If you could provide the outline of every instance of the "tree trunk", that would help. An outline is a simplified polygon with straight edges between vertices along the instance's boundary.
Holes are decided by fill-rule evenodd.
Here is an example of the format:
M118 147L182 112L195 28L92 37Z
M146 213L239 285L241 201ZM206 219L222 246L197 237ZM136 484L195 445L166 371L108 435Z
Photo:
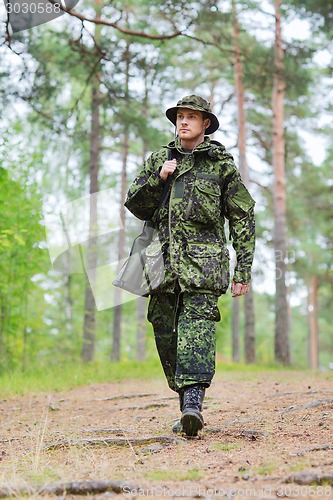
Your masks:
M65 256L64 263L65 261L64 268L64 299L65 321L65 327L67 338L71 338L70 337L72 333L73 317L73 313L72 309L73 303L71 294L72 282L72 278L70 266L70 261L68 251Z
M71 260L70 256L70 252L66 252L64 256L63 281L64 297L63 296L64 304L65 326L66 338L71 338L73 330L73 315L72 284ZM71 175L70 174L70 169L69 160L66 163L66 181L65 186L66 198L71 191L70 182ZM65 232L67 241L69 247L71 246L67 232L66 226L64 221L62 217L62 227Z
M232 304L233 304L232 311L232 358L235 363L240 363L240 340L239 317L240 317L239 310L239 297L234 297Z
M29 299L29 281L31 280L26 279L25 282L22 296L24 312L24 319L22 331L23 335L23 344L22 361L22 365L23 371L27 368L28 362L28 344L27 325L28 321L27 319L29 307L28 305Z
M245 314L245 359L246 363L252 364L256 362L255 322L254 308L253 299L253 292L251 288L248 293L244 298Z
M234 70L235 86L237 101L238 131L239 167L240 173L244 183L247 187L249 184L249 179L246 154L246 120L245 101L243 79L243 66L241 58L241 52L239 38L239 27L236 9L235 0L232 0L233 33L234 53ZM245 359L247 363L254 363L256 358L255 351L255 325L253 299L252 289L244 298L245 316ZM236 340L240 333L234 329L239 328L239 320L234 319L233 324L234 349L240 342ZM233 314L239 314L239 306L233 308ZM234 356L239 359L239 353Z
M87 252L87 261L86 265L90 275L90 282L86 279L85 294L84 317L82 355L82 360L85 362L93 361L95 348L96 307L91 285L95 278L94 274L97 264L97 255L95 238L97 233L97 195L93 196L99 189L98 177L99 167L100 137L100 102L101 96L99 88L99 72L97 71L93 78L92 85L92 100L91 104L92 108L91 121L90 148L89 176L90 180L90 208L89 231L89 236ZM96 0L96 17L100 17L102 0ZM95 38L97 44L100 38L100 26L96 24L95 33Z
M85 363L94 360L95 340L95 328L96 320L95 313L96 307L91 285L87 278L85 289L84 323L83 334L82 359ZM100 138L99 133L100 124L99 119L99 91L95 84L92 93L92 110L90 164L90 195L98 192L98 175ZM96 243L95 239L97 228L97 196L90 196L90 209L89 232L89 238L87 252L87 261L86 265L89 270L90 276L90 282L94 282L94 269L96 269L97 263Z
M318 349L318 341L319 337L318 330L318 283L319 281L318 276L313 276L308 286L308 316L307 314L309 333L308 349L309 359L309 364L310 368L314 369L318 369L319 362Z
M137 338L136 349L136 359L139 361L144 361L146 357L146 305L147 303L145 298L139 297L137 301L137 333L136 340Z
M215 100L215 91L216 83L218 82L213 81L210 88L210 95L209 99L210 105L212 111L214 110ZM215 136L215 133L211 134L211 139L213 140Z
M118 249L118 261L120 262L125 256L125 209L124 205L127 189L127 162L129 146L129 135L126 129L126 124L125 127L125 131L123 136L122 159L121 190L121 201L120 216L123 229L119 232ZM122 309L121 299L122 291L120 288L115 287L114 293L116 306L114 307L113 326L112 346L111 359L114 361L119 361L121 356L121 331Z
M146 319L147 300L140 297L137 301L137 313L136 352L136 359L139 361L144 361L146 357L146 324L145 317ZM149 82L151 81L149 68L147 68L145 72L145 93L143 110L143 114L147 122L148 119L149 97ZM147 141L145 137L143 137L142 158L142 163L145 161L148 148Z
M282 0L275 0L274 4L275 8L276 28L274 50L274 75L272 100L273 118L273 157L274 179L274 241L276 272L276 281L275 312L276 316L275 327L275 360L289 366L290 363L289 329L287 293L286 282L286 263L287 247L286 224L286 201L285 178L285 149L284 126L284 100L285 92L284 69L284 55L282 46L281 31L281 8Z
M0 309L0 363L1 365L5 357L5 328L6 308L5 306L2 302Z
M118 248L118 261L120 262L125 256L125 209L124 205L127 191L127 164L129 148L129 138L128 123L125 121L123 134L122 157L121 190L120 214L122 229L119 233ZM121 356L121 331L122 309L121 299L122 291L120 288L115 287L115 304L117 304L114 308L112 346L111 359L114 361L119 361ZM124 59L126 63L125 76L125 101L129 106L129 95L130 63L131 58L129 41L127 42L124 54Z

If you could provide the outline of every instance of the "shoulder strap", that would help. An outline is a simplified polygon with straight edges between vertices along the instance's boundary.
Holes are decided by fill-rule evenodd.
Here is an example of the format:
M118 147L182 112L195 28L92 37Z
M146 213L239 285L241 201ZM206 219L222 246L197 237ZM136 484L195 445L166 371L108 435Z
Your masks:
M161 197L158 207L156 211L156 215L162 207L163 206L169 191L171 182L171 176L170 174L165 182L165 183L163 191ZM173 158L173 152L170 148L168 151L168 160L172 160Z
M210 143L213 145L221 147L224 149L225 149L225 146L221 143L218 141L214 140L210 140Z

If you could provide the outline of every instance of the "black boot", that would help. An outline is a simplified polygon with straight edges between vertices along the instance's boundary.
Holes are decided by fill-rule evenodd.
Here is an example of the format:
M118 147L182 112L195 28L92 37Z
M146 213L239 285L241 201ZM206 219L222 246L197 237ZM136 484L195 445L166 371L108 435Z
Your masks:
M205 385L195 385L189 387L184 390L183 397L182 417L181 420L182 429L186 434L188 436L192 437L197 435L198 431L202 429L204 424L203 418L201 414L202 408L202 404L204 399L205 391Z
M179 396L179 400L180 412L182 412L183 408L184 395L184 391L182 388L178 394Z
M182 426L180 419L178 419L174 424L172 428L173 432L176 433L181 433L183 429ZM180 412L182 412L183 404L184 391L183 390L179 390L181 391L178 393L179 398Z

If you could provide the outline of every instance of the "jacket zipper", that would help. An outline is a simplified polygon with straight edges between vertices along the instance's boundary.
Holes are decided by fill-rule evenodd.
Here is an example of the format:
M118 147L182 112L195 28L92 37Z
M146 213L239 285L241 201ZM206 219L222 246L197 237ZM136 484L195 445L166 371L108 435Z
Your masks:
M181 292L179 291L177 295L176 305L175 306L174 312L173 329L174 334L177 330L177 315L179 304L180 294Z
M171 186L170 192L168 212L169 226L169 246L170 258L170 262L171 270L173 267L173 260L171 248L172 248L172 241L171 222L171 202L173 194L174 186L174 182Z
M171 251L172 247L172 241L171 220L171 204L173 197L175 182L177 179L192 169L194 165L194 161L193 160L193 164L186 170L177 175L171 186L170 190L169 205L169 211L168 209L169 215L169 242L170 258L170 262L171 268L173 268L174 270L173 261L173 252Z
M192 193L191 191L190 197L187 208L186 209L185 216L185 220L188 220L189 215L193 204ZM181 173L175 178L177 179L189 171L194 167L194 156L193 158L193 162L192 166L188 168L188 169ZM193 192L193 187L192 190Z

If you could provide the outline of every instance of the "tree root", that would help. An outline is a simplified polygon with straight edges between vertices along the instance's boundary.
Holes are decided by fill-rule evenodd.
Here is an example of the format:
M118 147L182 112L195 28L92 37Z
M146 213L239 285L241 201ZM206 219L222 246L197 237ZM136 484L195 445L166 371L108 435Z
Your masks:
M285 410L283 410L279 413L282 415L285 413L289 413L293 411L307 410L310 408L317 408L317 406L324 406L333 403L333 399L329 399L328 398L324 399L316 399L310 403L306 403L305 405L301 406L291 406Z
M155 443L166 444L179 444L187 441L182 438L177 438L165 436L151 436L153 437L139 438L98 438L88 439L68 440L64 440L57 443L52 443L44 447L45 451L53 450L69 446L96 446L100 445L115 446L144 445Z
M301 450L300 451L295 453L296 456L302 456L306 453L314 452L317 451L321 451L332 450L333 448L333 444L327 444L323 445L319 445Z
M319 406L326 405L333 403L333 399L329 399L327 398L325 399L321 399L315 400L311 402L301 406L293 406L286 409L280 412L282 414L288 413L296 411L305 410L311 408L315 408Z
M113 434L122 435L134 432L133 430L117 428L103 428L99 429L83 429L83 432L88 433L106 433Z
M311 390L309 391L300 391L284 392L280 392L272 394L269 394L269 397L282 397L292 395L292 396L299 395L307 395L320 394L318 393L325 394L332 394L333 392L333 391L321 390Z
M139 393L141 394L126 394L113 396L102 398L96 399L93 401L108 401L126 399L139 398L157 396L157 394L153 393L149 393L143 394Z
M264 437L268 437L268 433L264 431L250 430L242 430L239 435L241 437L245 437L252 441L254 441Z
M295 474L291 475L284 479L283 482L288 483L295 483L301 485L333 485L333 474L327 473L321 473L323 474L312 472L302 472Z
M138 488L121 481L99 480L92 480L88 481L59 482L48 484L38 487L0 487L0 498L6 498L14 496L16 497L38 495L50 495L63 496L67 494L78 495L96 494L100 493L111 492L119 494L133 490Z
M132 406L126 406L118 407L110 409L110 411L129 410L143 410L155 408L166 407L170 405L167 403L151 403L149 404L144 405L138 406L140 405Z

